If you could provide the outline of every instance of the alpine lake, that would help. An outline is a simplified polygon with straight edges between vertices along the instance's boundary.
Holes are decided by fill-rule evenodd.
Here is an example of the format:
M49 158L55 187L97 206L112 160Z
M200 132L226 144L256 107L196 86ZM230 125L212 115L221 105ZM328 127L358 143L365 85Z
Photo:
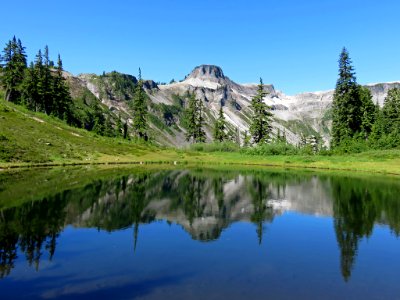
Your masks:
M9 170L0 170L0 299L400 299L400 178L378 175L319 172L259 168L213 168L182 166L171 167L152 165L138 166L102 167L98 166Z

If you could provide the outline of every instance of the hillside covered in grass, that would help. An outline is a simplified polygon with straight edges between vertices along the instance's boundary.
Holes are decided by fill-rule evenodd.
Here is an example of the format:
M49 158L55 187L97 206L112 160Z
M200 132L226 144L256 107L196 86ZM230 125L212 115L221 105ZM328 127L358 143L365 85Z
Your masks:
M335 155L331 153L316 155L310 153L294 152L281 153L282 149L275 145L252 148L240 148L232 144L199 144L193 147L179 150L159 147L152 144L99 136L92 132L68 126L65 122L44 114L29 111L20 106L0 100L0 168L39 165L101 164L114 163L158 163L197 164L217 167L222 165L243 166L260 166L294 168L304 168L332 170L360 171L370 173L400 174L400 150L378 150L346 155Z
M137 160L146 155L153 155L154 161L158 158L163 159L158 154L160 149L148 144L140 143L122 139L111 138L100 136L86 130L68 126L65 122L44 114L30 111L20 106L0 100L0 161L3 163L62 163L104 161L119 161L122 157L126 160ZM167 150L162 153L168 153Z

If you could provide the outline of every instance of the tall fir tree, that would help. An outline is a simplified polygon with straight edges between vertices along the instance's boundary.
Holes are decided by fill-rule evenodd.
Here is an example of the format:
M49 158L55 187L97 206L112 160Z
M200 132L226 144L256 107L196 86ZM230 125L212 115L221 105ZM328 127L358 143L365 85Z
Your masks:
M187 95L188 101L187 107L185 111L185 115L187 124L186 133L186 140L188 141L193 140L191 141L195 142L197 134L197 100L194 93Z
M194 93L188 93L187 98L188 96L188 103L187 107L185 111L185 117L187 125L186 132L186 137L187 141L191 141L195 143L205 142L206 138L206 135L203 129L204 123L204 110L203 105L201 100L197 99Z
M68 122L70 120L72 112L71 113L72 99L69 92L68 87L63 76L63 66L62 61L60 55L58 55L56 71L56 75L52 78L53 84L52 92L53 102L53 114L54 114L61 119L63 119Z
M42 93L43 98L44 108L44 112L49 115L54 113L54 109L53 86L53 78L51 74L50 66L49 51L48 46L46 45L44 50L43 61L42 73L40 79L42 81L43 87Z
M27 67L27 63L25 51L25 47L23 47L21 41L14 36L12 40L9 41L3 51L3 55L0 56L0 61L2 69L0 80L1 84L5 90L5 100L10 101L16 103L20 102L21 96L21 88L24 77L25 71Z
M140 138L146 140L148 139L147 132L147 105L146 96L145 92L143 88L143 81L141 75L141 69L139 68L138 82L136 86L133 101L133 124L132 124L135 135Z
M356 81L355 72L348 52L346 48L343 48L339 59L339 77L337 81L333 99L332 114L332 139L331 144L333 148L340 145L342 141L352 137L361 131L362 123L362 102L360 98L359 88Z
M128 125L128 121L125 121L123 125L123 139L129 139Z
M262 78L260 78L260 82L258 86L257 94L252 98L251 103L251 107L253 111L253 117L250 126L249 130L252 137L253 143L258 144L267 142L270 136L272 130L271 121L272 116L271 109L264 101L264 97L269 93L264 89Z
M223 142L227 137L225 130L226 130L226 121L224 116L223 109L222 105L221 104L220 108L217 120L216 120L213 134L214 140L218 142Z
M385 133L383 121L383 114L378 102L375 105L375 113L374 111L375 118L374 125L373 123L372 129L369 140L372 146L379 147L380 149L382 145L380 145L381 140Z
M390 133L391 132L395 129L400 126L400 89L398 88L394 88L390 90L389 91L387 97L385 98L384 105L382 109L383 116L384 120L384 128L386 133Z
M204 126L205 119L204 118L204 107L203 102L199 99L197 99L197 115L196 132L197 130L196 138L196 142L199 143L204 143L206 140L206 134L203 128Z
M122 125L121 115L119 115L116 123L115 134L116 137L118 138L122 136L123 136L123 123Z
M46 86L43 79L44 77L45 69L44 71L43 58L42 52L39 48L39 50L35 58L35 63L34 68L37 80L37 85L36 89L37 93L37 99L33 102L35 102L35 111L44 111L45 109L45 100Z
M104 135L105 125L105 120L102 108L95 102L93 102L92 101L91 108L93 112L91 119L93 120L91 130L97 134L100 135Z
M108 115L105 122L104 127L104 131L103 135L109 137L115 137L115 131L112 124L110 116Z
M384 105L382 109L382 124L384 132L388 137L388 143L392 146L390 147L395 147L400 145L400 88L394 88L389 91L387 96L385 99Z
M372 97L370 90L365 87L361 86L359 86L358 92L361 102L361 130L362 138L366 140L367 140L370 135L372 131L373 125L376 119L376 107L373 102Z
M38 83L38 79L36 71L33 62L31 62L29 67L26 71L22 85L22 104L24 105L30 110L36 111L37 102L38 98L38 89L37 87Z

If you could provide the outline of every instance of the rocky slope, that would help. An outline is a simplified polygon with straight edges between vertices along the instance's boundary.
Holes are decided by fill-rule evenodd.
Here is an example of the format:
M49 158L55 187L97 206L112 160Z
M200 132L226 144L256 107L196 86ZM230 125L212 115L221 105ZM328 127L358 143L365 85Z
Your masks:
M238 84L225 75L220 67L209 65L202 65L197 67L181 81L162 85L150 80L145 81L144 87L149 98L150 124L153 139L162 145L185 146L185 127L182 118L188 92L195 93L203 102L206 109L206 132L208 141L212 141L212 128L221 104L229 125L228 130L232 140L236 140L239 132L241 140L244 132L248 130L252 113L250 107L251 98L256 94L257 84ZM316 135L324 145L329 145L331 120L329 109L332 103L333 91L313 92L305 93L289 96L278 90L272 85L265 85L268 94L264 101L271 107L274 115L273 130L276 135L278 131L285 134L287 139L292 144L299 144L301 136ZM129 104L133 97L133 89L137 82L134 76L112 72L100 76L89 74L82 74L74 78L74 83L80 82L81 87L87 89L112 111L130 122L132 114ZM372 93L374 101L382 105L389 89L400 86L400 82L368 84L367 87Z

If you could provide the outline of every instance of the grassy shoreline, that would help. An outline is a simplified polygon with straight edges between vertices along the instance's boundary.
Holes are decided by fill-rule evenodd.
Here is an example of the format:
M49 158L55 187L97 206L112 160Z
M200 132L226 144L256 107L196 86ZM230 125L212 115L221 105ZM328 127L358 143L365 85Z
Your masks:
M97 136L91 132L81 129L71 127L59 120L41 113L31 112L20 106L0 100L0 170L20 168L31 168L86 165L121 165L148 164L222 166L226 165L239 166L256 166L301 169L335 170L364 172L376 174L383 174L400 175L400 150L387 150L371 151L362 153L336 156L308 155L296 155L288 156L282 155L264 156L248 154L238 152L209 152L189 150L162 148L149 144Z
M0 170L23 168L33 168L50 167L73 166L114 165L131 165L152 164L175 165L180 166L184 165L199 166L224 166L228 165L235 166L277 167L287 169L303 169L314 170L358 172L377 174L400 175L400 158L388 158L387 151L377 151L345 156L331 156L327 157L321 156L258 156L246 155L239 153L216 152L212 153L174 151L170 150L160 150L155 153L149 153L138 157L126 156L117 156L113 157L105 156L100 156L97 160L89 161L83 161L77 160L36 163L22 162L4 163L0 162ZM375 156L381 154L381 158L376 159ZM393 150L388 152L393 155Z

